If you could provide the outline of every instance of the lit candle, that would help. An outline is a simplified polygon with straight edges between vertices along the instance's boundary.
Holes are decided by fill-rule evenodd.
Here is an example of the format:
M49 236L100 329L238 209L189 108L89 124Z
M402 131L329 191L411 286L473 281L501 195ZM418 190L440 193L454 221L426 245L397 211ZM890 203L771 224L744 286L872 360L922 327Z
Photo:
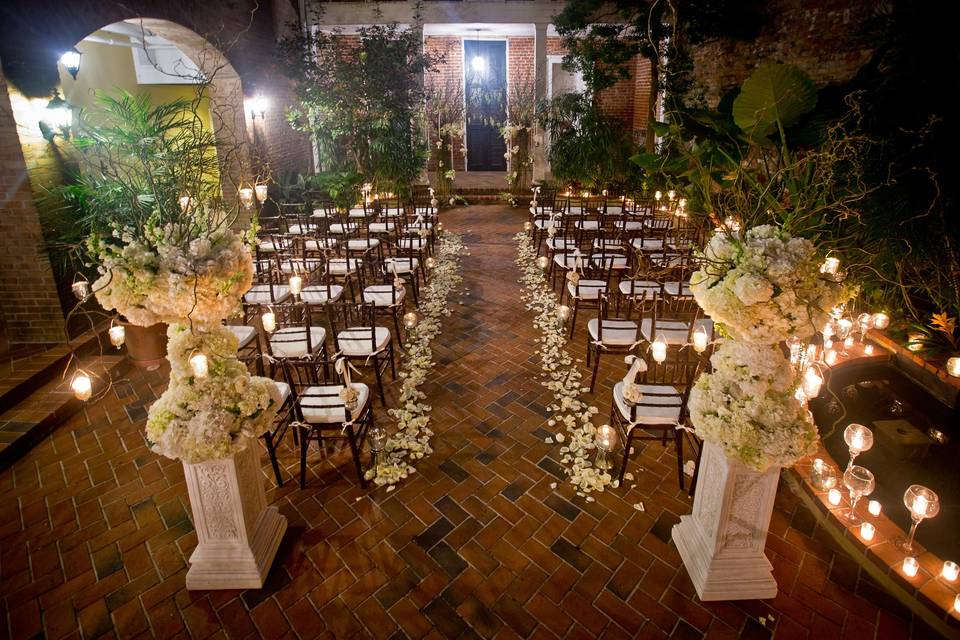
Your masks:
M412 311L406 313L403 317L404 327L409 330L414 328L418 323L418 317L416 313Z
M654 196L655 200L659 202L662 198L662 192L658 190L658 191L655 192Z
M207 357L203 354L196 354L189 359L189 363L195 377L200 378L206 378L209 372L209 366Z
M954 610L958 612L960 612L960 594L959 595L955 596L954 605Z
M828 337L824 339L824 341L823 346L825 350L829 350L832 349L833 345L833 340Z
M245 209L249 209L253 205L254 199L254 189L247 187L243 187L238 190L238 196L241 204Z
M667 343L661 334L651 345L651 350L652 356L656 362L663 363L667 357Z
M528 221L524 223L524 230L528 232L531 230L532 226L532 224Z
M948 560L943 563L941 571L941 576L946 580L952 582L957 580L960 575L960 566L952 561Z
M292 295L297 296L301 293L303 286L303 281L301 276L294 275L289 278L289 285L290 291Z
M879 516L881 512L882 508L881 503L876 500L870 500L868 504L868 511L871 515L875 516Z
M693 348L698 353L702 353L706 350L708 343L708 336L702 324L693 335Z
M845 349L848 349L853 347L854 343L854 339L852 336L846 338L843 343Z
M913 577L917 575L919 567L919 563L915 557L905 557L902 564L902 569L904 574L909 577Z
M842 497L841 492L837 489L831 489L828 493L828 501L831 505L836 506L840 504Z
M875 532L875 526L868 522L862 522L860 529L860 534L862 538L866 541L870 541L874 538Z
M192 198L185 195L178 198L179 205L182 212L186 212L190 206L192 202Z
M259 184L255 186L255 192L256 198L259 203L264 203L268 196L268 184Z
M688 201L684 198L680 198L678 202L678 206L681 208L685 208Z
M550 262L546 256L542 256L537 259L537 264L542 270L546 270L549 266Z
M607 451L612 450L616 438L616 434L613 428L605 424L598 429L598 446Z
M80 280L72 284L72 291L76 298L84 302L91 292L90 284L87 280Z
M71 381L71 388L76 398L82 401L88 400L92 395L92 382L89 376L85 373L79 370Z
M823 264L820 269L821 273L824 273L830 275L836 275L839 269L840 261L838 258L832 256L826 258Z
M822 330L822 334L825 340L830 338L834 333L832 324L828 322L824 326Z
M570 318L571 314L571 310L569 306L565 305L559 305L557 308L557 315L560 320L564 322Z
M110 327L108 332L110 341L113 346L118 347L122 346L125 340L125 327L121 325L117 325Z
M428 269L432 269L436 267L436 262L435 258L431 257L427 257L429 258L426 258L425 265Z
M912 351L916 352L921 350L924 346L922 342L924 338L923 334L916 332L912 332L908 334L908 341L907 348Z
M672 201L675 199L676 192L673 190L669 190L667 195L669 200Z
M912 507L913 514L921 518L926 518L929 503L928 499L922 494L918 494L915 498Z
M826 354L825 359L826 365L833 366L837 361L838 355L836 351L831 348Z
M852 436L850 445L850 449L854 452L858 453L862 451L864 447L864 434L860 431L856 431Z
M884 312L874 313L872 319L873 327L880 330L886 329L889 325L890 321L890 317Z
M869 356L873 356L874 349L873 345L865 345L864 350L865 355Z
M804 394L809 398L815 398L819 396L823 380L823 379L813 367L808 367L804 374L802 386Z
M608 195L608 191L609 190L606 189L602 190L602 195L605 197L609 196Z
M960 377L960 357L954 356L947 360L946 367L947 373L951 376L956 377Z
M807 350L805 362L815 362L817 355L817 345L811 344L807 346Z
M436 229L437 233L442 233L444 229L444 226L442 222L438 222L436 226Z
M262 326L265 332L272 333L276 328L276 319L274 311L267 311L262 314L261 319Z

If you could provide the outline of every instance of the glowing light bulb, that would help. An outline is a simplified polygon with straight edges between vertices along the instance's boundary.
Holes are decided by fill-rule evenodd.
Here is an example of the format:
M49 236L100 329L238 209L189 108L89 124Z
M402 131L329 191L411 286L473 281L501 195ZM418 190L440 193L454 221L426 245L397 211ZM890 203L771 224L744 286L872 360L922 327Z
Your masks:
M71 388L76 398L82 401L88 400L92 395L92 382L90 377L84 372L78 371L73 378L71 382Z
M485 58L479 55L473 57L471 61L471 67L475 72L480 73L485 73L487 66L487 62Z
M651 345L651 353L654 360L659 363L663 363L667 357L667 343L661 334Z
M262 314L261 319L262 326L265 332L272 333L276 328L276 317L274 311L267 311Z
M122 346L125 341L125 327L121 325L116 325L109 328L109 338L112 345L118 348Z
M209 363L206 355L202 354L196 354L189 359L189 363L191 367L193 374L196 378L206 378L209 373Z

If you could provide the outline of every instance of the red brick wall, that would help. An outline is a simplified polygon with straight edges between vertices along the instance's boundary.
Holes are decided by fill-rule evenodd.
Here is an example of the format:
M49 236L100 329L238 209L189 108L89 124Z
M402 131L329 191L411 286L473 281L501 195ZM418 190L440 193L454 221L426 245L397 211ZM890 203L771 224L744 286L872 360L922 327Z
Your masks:
M510 85L519 82L526 82L532 87L535 74L535 37L507 37L508 73L508 95L511 93Z
M0 190L2 197L0 212L0 300L0 331L5 332L7 340L18 343L37 342L61 342L64 338L64 320L48 255L43 248L43 241L38 214L34 204L34 196L19 138L5 78L0 72ZM0 350L5 341L0 339Z
M819 86L850 80L873 53L875 44L864 27L880 2L875 0L853 3L842 0L771 0L766 7L768 22L756 39L749 42L718 40L703 44L693 51L693 66L694 86L690 97L714 107L726 91L742 82L758 64L771 61L792 63L803 69Z
M438 86L453 85L459 85L462 90L463 78L463 53L462 38L454 36L426 36L424 46L427 53L443 55L445 59L431 71L426 79L427 89L434 83ZM458 151L464 142L460 137L453 141L454 148L453 159L453 168L457 171L465 171L465 157ZM436 125L431 127L430 148L435 150L436 135L435 137ZM434 171L436 167L436 158L431 154L429 168Z

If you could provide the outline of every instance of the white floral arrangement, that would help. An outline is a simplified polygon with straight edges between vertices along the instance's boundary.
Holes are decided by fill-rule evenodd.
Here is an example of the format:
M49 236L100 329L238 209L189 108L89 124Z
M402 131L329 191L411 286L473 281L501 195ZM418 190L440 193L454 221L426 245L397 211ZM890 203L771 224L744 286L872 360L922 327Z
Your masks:
M771 466L791 466L799 459L816 451L818 433L810 412L795 398L796 376L778 346L727 340L719 346L712 357L713 372L699 376L691 390L688 408L698 436L719 445L727 455L760 472Z
M441 332L442 318L452 313L447 301L448 296L461 284L460 257L467 254L459 234L447 232L442 234L437 245L436 262L427 284L422 291L419 310L422 317L408 335L399 375L401 382L398 407L389 409L388 414L398 422L395 432L389 436L384 448L385 458L382 464L367 472L366 477L379 486L387 486L390 492L399 481L417 471L411 461L422 459L432 453L430 438L433 434L429 427L432 407L423 402L427 396L420 390L433 366L431 343Z
M151 450L166 457L196 463L228 457L242 450L271 427L281 399L275 383L269 379L250 375L245 365L236 359L238 340L230 330L218 325L191 331L185 324L171 324L168 329L168 359L171 366L170 382L166 390L150 408L146 428L146 436ZM198 354L206 356L207 368L203 375L196 374L189 360Z
M253 265L246 238L225 228L214 228L207 233L199 233L188 224L152 225L148 223L143 238L136 238L131 229L117 230L110 239L93 237L88 242L88 249L96 261L101 275L92 287L99 303L107 310L114 309L134 325L149 326L161 322L171 324L187 321L203 326L214 325L240 311L242 295L250 288L253 277Z
M517 264L521 272L520 282L525 290L522 296L527 308L535 313L534 325L541 333L538 351L544 378L541 384L553 393L553 402L547 407L552 413L547 425L557 430L548 441L562 444L560 451L562 463L571 483L576 487L577 495L591 502L596 499L589 495L592 491L603 492L606 486L618 486L610 472L594 467L592 457L596 450L597 427L591 421L599 412L598 408L583 401L580 397L589 391L589 386L582 383L582 374L565 347L567 342L563 324L557 316L558 298L546 280L537 262L537 249L527 233L518 233L515 238L518 243Z
M733 339L768 344L778 343L795 335L803 338L811 336L827 322L831 310L854 293L844 284L829 278L819 271L823 261L812 242L803 238L795 237L771 225L752 227L744 233L726 228L716 231L704 249L702 267L690 277L692 292L700 306L714 321L721 324Z

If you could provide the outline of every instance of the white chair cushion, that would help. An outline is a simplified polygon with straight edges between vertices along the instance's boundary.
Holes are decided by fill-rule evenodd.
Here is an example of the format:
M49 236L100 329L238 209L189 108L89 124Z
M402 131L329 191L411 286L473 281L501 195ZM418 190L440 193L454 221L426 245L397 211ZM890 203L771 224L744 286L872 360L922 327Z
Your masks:
M401 210L396 208L391 208L387 207L382 209L380 213L381 217L394 218L399 217L401 213Z
M346 233L354 233L359 229L358 225L354 224L347 224L345 232L345 225L341 223L334 223L329 226L329 233L331 233L340 235Z
M622 249L622 244L619 239L609 238L602 239L596 238L593 242L593 248L598 250L602 247L608 250L618 251Z
M561 225L559 219L553 219L547 218L545 219L536 219L534 222L534 226L539 229L546 229L552 227L559 228Z
M598 299L599 295L607 292L607 282L600 280L590 280L581 278L577 284L567 281L568 292L571 297L582 300L594 300Z
M605 319L603 322L603 344L614 346L628 346L637 342L639 336L636 322L628 320ZM591 340L596 341L599 335L599 323L597 318L591 318L588 323L588 330Z
M663 268L667 268L680 266L683 262L684 256L677 254L666 254L654 255L650 260L657 266Z
M284 327L274 332L269 338L272 356L292 358L308 355L307 344L307 333L305 327ZM325 338L325 329L321 327L310 326L310 353L316 353L323 346Z
M675 282L664 282L664 291L671 296L677 296L679 295L688 296L692 295L689 282L684 282L682 283L673 281ZM682 294L681 291L681 284L682 286Z
M412 273L419 267L419 260L416 258L388 258L384 260L384 271L388 274L396 273L401 274Z
M288 226L288 233L296 235L300 235L306 233L312 230L310 228L305 228L298 224L293 224Z
M625 219L616 221L615 226L617 228L626 231L639 231L643 229L643 222L636 220Z
M675 424L679 421L681 396L673 387L666 385L639 385L642 393L641 404L636 407L637 414L636 421L642 424ZM620 413L627 422L631 421L631 408L624 398L623 393L624 384L622 380L615 384L613 394L615 403ZM653 396L647 394L656 393L663 394L673 392L676 396Z
M368 356L375 351L383 349L390 342L391 334L387 328L377 326L375 330L375 338L376 348L371 350L370 327L352 327L337 333L337 340L338 350L346 356Z
M321 208L318 208L313 210L311 217L315 218L324 219L330 217L325 210Z
M364 302L371 303L378 307L386 307L402 303L406 292L405 288L396 289L392 284L386 284L382 285L372 285L365 288L363 292L363 298ZM390 292L395 290L395 294Z
M290 396L291 392L290 386L285 382L277 381L273 381L276 387L281 398L280 403L281 407L285 403Z
M354 208L349 211L348 217L356 219L359 218L364 218L368 215L364 209L360 208Z
M554 256L554 262L559 266L565 269L573 269L576 265L576 256L572 253L559 253ZM582 264L586 265L590 256L580 254L580 257Z
M276 244L271 240L264 240L262 241L258 241L257 245L257 249L262 252L273 252L277 250Z
M303 288L300 296L303 301L309 304L323 304L327 302L334 302L340 299L344 290L342 286L330 284L329 293L326 285L311 285Z
M392 222L372 222L368 226L370 233L386 233L391 231L395 228L395 224Z
M318 258L307 258L303 259L286 260L281 263L281 272L285 274L294 274L309 273L315 271L323 267L323 261Z
M576 227L582 230L591 231L596 231L600 229L600 224L598 220L580 220L576 222Z
M380 240L375 238L363 238L361 239L352 239L347 242L347 247L354 250L361 249L366 249L376 247L380 245Z
M662 251L664 246L662 239L650 238L636 238L631 243L631 245L635 250L648 252L657 251Z
M629 296L633 295L638 297L646 292L649 299L653 294L660 291L661 285L655 281L637 280L635 281L623 280L618 283L619 292L625 296Z
M336 275L345 275L356 272L359 268L360 264L360 260L353 258L335 258L328 261L327 268L330 273Z
M298 400L305 421L312 424L338 424L346 421L346 414L344 404L339 395L340 391L344 389L344 385L309 386L302 391ZM369 400L369 389L365 383L351 383L352 387L358 392L358 405L351 413L352 418L358 417Z
M643 319L641 326L641 332L644 338L650 341L654 341L658 335L662 335L667 343L673 345L686 343L688 337L689 325L685 322L680 320L662 319L658 319L656 327L656 336L651 336L652 318L648 317ZM705 317L694 322L694 332L699 327L703 326L708 335L712 334L713 322Z
M242 325L226 325L226 328L230 331L237 337L239 344L239 349L242 349L249 345L256 337L256 329L253 327Z
M422 222L420 223L411 223L403 227L402 230L405 233L415 233L423 229L431 230L433 228L433 224L429 222Z
M250 304L270 304L274 302L281 302L287 299L290 295L289 286L278 284L272 285L273 289L273 299L271 299L270 292L271 285L267 284L254 284L251 288L244 296L244 301Z
M598 254L591 255L590 260L593 264L604 268L609 267L613 269L625 269L627 266L627 257L622 255L612 254L607 253L602 255Z
M555 237L553 238L548 238L547 245L552 251L571 251L577 247L577 243L574 239L562 237Z

